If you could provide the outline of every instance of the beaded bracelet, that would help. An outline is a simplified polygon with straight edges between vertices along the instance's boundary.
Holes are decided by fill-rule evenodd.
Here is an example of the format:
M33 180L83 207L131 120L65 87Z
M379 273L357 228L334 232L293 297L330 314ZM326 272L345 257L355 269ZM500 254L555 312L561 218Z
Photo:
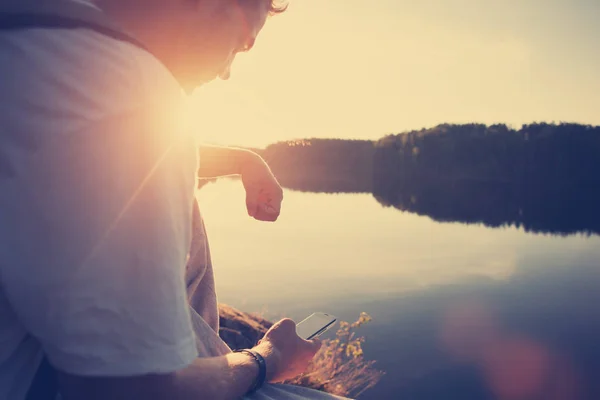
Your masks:
M244 349L241 350L236 350L235 353L242 353L246 354L250 356L254 359L257 364L259 368L259 372L257 377L253 384L247 393L248 396L254 393L262 387L266 380L266 364L265 359L257 352L252 350Z

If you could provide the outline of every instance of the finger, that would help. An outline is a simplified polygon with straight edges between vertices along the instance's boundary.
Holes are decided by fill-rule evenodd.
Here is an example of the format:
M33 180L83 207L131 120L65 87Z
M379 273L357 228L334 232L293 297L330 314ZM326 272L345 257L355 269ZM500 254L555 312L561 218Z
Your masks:
M273 214L278 215L280 214L282 205L282 200L274 199L266 203L266 211Z
M275 216L267 215L259 213L258 215L254 217L257 221L272 223L277 221L278 218Z
M296 325L294 321L288 318L279 321L272 326L267 332L265 338L273 339L282 338L286 338L293 337L296 331Z
M271 194L268 199L268 204L278 211L280 210L282 205L283 199L283 191L279 191L275 193L271 193Z
M296 328L296 324L293 320L288 318L285 318L281 320L276 324L278 325L280 329L290 330L295 331Z
M270 331L290 330L294 330L295 332L295 326L296 326L294 321L288 318L286 318L277 322L271 326L267 333L272 332Z
M280 208L281 204L283 200L283 191L280 187L273 188L275 187L264 187L260 194L260 199L267 203L272 205L277 208Z
M248 191L246 197L246 203L247 211L249 216L254 217L256 216L259 210L259 193L251 191Z
M272 222L276 221L280 215L279 211L268 205L261 204L257 207L257 211L253 218L261 221Z

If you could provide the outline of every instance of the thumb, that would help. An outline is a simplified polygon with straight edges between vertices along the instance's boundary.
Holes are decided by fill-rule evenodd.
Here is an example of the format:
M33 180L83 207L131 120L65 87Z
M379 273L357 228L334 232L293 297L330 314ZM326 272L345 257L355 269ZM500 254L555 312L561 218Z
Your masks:
M259 210L259 195L260 191L255 189L249 188L246 193L246 204L248 215L251 217L255 217Z

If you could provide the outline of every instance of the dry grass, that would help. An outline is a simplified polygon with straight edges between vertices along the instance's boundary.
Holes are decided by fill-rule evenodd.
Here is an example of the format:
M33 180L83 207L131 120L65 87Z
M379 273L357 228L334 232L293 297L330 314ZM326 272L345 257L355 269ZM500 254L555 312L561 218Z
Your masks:
M341 322L335 339L324 341L321 349L309 367L306 373L286 383L309 387L337 395L357 397L366 390L374 386L384 376L382 372L374 368L375 361L365 361L362 346L365 337L357 336L355 330L372 319L367 313L361 313L360 319L352 323Z

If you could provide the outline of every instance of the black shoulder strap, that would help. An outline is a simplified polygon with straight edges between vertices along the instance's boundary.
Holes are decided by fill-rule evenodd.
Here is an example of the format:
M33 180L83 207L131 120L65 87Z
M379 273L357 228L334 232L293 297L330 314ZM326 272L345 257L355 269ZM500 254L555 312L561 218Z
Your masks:
M36 28L76 29L89 29L118 40L128 42L143 49L147 50L142 44L119 27L105 14L100 10L92 6L67 0L0 0L0 30L22 30ZM55 370L44 356L27 394L26 400L55 400L58 393L57 375Z
M44 357L36 373L33 381L30 386L25 400L56 400L58 393L58 380L56 371L48 361L46 357Z
M103 12L99 9L93 6L69 0L1 0L0 5L0 30L15 30L37 28L89 29L118 40L124 41L146 50L145 46L122 29Z

